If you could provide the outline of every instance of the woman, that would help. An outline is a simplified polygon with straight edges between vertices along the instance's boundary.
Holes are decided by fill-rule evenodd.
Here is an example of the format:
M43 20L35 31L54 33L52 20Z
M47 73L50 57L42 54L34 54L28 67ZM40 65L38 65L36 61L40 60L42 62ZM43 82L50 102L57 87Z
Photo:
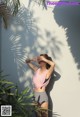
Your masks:
M51 58L52 57L50 57L46 54L41 54L41 55L37 57L30 60L31 59L27 59L26 62L33 71L35 72L33 78L34 89L35 101L37 101L40 106L45 109L48 109L48 98L46 92L46 87L48 84L51 77L51 75L54 69L55 64L54 63ZM38 62L39 66L40 67L38 67L31 63L33 61ZM48 113L47 115L44 116L47 117L48 117ZM43 117L43 115L41 116Z

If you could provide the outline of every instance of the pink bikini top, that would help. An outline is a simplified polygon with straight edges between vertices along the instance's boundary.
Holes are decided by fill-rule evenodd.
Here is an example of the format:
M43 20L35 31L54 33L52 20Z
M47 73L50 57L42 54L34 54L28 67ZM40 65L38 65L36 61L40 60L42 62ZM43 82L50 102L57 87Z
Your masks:
M33 77L33 83L35 87L35 88L39 88L46 87L48 85L50 78L46 79L47 70L43 71L45 72L40 75L39 73L40 69L40 67L35 73Z

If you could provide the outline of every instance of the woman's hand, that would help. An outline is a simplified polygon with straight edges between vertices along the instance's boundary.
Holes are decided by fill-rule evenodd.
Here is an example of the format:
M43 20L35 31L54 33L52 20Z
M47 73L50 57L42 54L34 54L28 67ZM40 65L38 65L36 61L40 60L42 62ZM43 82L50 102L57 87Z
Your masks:
M29 58L28 58L25 60L27 64L28 63L33 62L31 61L37 62L37 57L35 57L31 59Z
M35 57L30 60L33 61L37 62L37 57Z
M28 58L24 61L29 65L29 67L33 70L35 71L39 68L37 66L32 63L32 61L36 61L37 60L36 57L32 59Z
M27 63L30 63L31 60L28 58L24 61Z
M39 61L44 61L45 63L46 59L44 56L38 56L37 59Z

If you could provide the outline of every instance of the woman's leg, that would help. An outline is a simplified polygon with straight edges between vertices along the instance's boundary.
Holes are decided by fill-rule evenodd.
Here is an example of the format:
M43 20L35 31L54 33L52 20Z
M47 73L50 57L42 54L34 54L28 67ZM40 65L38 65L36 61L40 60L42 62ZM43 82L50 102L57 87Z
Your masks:
M48 109L48 102L43 102L45 103L41 104L41 107L45 109Z
M41 108L45 109L41 112L41 117L48 117L48 102L44 102L41 106Z
M37 111L39 112L35 114L37 114L37 117L48 117L48 98L46 92L35 92L35 101L37 101L39 107L40 107L44 110Z
M41 110L36 113L36 117L48 117L48 102L45 102L40 105L39 103L39 107L43 108L41 109L43 110Z

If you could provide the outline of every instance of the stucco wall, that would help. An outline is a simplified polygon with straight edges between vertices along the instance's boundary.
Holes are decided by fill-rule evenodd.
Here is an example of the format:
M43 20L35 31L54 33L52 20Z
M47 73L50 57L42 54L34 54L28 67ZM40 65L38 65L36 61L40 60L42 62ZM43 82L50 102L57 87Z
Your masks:
M19 12L16 17L15 17L11 19L9 28L6 31L3 27L2 30L2 34L1 65L2 69L4 70L6 74L10 74L9 79L14 82L19 84L20 90L21 90L27 86L32 87L32 83L31 80L32 76L32 72L25 63L25 60L27 56L33 57L32 56L38 55L41 53L47 53L52 57L56 64L55 71L56 71L60 74L55 79L52 79L48 88L50 88L48 90L50 94L50 106L53 106L54 117L59 117L57 116L66 117L80 117L80 55L80 45L79 47L80 39L80 13L79 6L55 7L54 5L51 9L49 6L47 10L46 10L34 2L24 0L20 2L22 5ZM61 77L57 78L60 75Z

